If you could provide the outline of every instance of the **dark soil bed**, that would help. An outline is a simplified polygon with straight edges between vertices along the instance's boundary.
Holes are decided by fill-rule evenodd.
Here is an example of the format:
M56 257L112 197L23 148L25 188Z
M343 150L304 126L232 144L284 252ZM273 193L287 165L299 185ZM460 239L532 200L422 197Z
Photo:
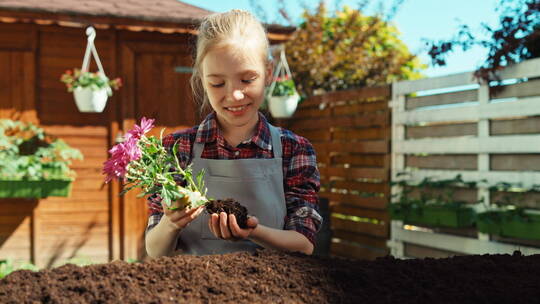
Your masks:
M211 303L451 303L536 303L540 297L540 256L502 255L467 256L445 259L399 260L388 257L372 261L354 261L309 257L298 254L287 254L270 251L261 251L255 254L239 253L199 257L191 256L164 257L148 262L131 264L119 262L81 267L70 265L38 272L16 271L0 281L0 303Z

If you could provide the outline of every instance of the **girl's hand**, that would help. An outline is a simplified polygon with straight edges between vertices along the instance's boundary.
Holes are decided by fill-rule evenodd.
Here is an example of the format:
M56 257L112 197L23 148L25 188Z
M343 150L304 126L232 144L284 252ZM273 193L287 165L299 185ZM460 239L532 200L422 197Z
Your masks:
M211 214L208 224L209 224L209 228L216 237L226 240L230 240L234 241L248 238L258 224L258 219L255 217L248 217L247 224L248 228L244 229L240 228L237 222L234 214L229 214L222 212L218 215L217 213Z
M177 230L180 230L184 228L191 222L200 215L203 210L204 210L204 206L200 206L195 208L188 209L184 209L172 210L165 206L164 205L163 211L170 227Z

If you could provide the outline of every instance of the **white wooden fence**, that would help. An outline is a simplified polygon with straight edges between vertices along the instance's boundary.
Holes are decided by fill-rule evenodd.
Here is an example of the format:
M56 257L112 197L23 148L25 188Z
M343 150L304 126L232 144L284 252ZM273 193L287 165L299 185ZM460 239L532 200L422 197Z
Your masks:
M505 89L492 97L487 84L478 85L471 72L441 77L394 83L392 89L392 175L392 181L400 180L399 172L409 172L408 180L419 182L425 177L450 179L460 173L466 182L486 179L487 183L476 191L477 199L484 198L488 204L490 200L489 186L500 182L521 183L525 188L540 184L540 79L540 59L534 59L507 68L500 73L500 78L506 82ZM440 232L436 230L409 226L394 220L391 224L391 236L388 242L392 254L397 257L413 257L418 248L427 248L432 252L443 252L461 254L509 253L518 249L525 254L540 253L540 246L517 244L507 240L499 241L490 236L479 233L466 236ZM398 193L401 188L393 186L392 193ZM536 206L540 209L540 201Z

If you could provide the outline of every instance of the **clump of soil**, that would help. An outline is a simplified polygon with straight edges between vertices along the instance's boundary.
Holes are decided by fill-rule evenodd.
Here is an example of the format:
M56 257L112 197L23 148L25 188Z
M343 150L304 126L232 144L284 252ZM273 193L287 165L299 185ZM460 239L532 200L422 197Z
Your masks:
M263 250L252 253L243 252L221 255L164 257L147 262L131 264L118 261L105 264L80 267L72 265L36 272L25 270L15 272L0 281L0 303L263 303L496 303L531 303L540 297L540 256L503 255L463 256L444 259L423 259L400 260L389 257L380 258L374 261L357 261L334 258L323 258Z
M240 228L245 229L247 228L247 218L248 212L246 207L242 205L237 201L231 198L223 200L213 200L209 201L206 205L206 211L210 214L216 213L219 214L222 212L229 214L234 214L236 218L238 224Z

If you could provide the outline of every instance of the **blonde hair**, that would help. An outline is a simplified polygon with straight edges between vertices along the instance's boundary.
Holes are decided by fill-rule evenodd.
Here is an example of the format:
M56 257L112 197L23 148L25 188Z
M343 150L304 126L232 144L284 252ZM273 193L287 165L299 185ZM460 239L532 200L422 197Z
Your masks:
M260 47L262 59L264 64L268 64L268 60L269 44L265 28L250 12L235 9L227 12L212 14L204 18L199 26L196 47L196 53L194 62L193 71L190 81L195 101L201 104L201 111L204 111L209 105L209 101L202 82L202 73L201 68L203 59L213 48L222 46L233 40L244 40L248 39L257 43Z

